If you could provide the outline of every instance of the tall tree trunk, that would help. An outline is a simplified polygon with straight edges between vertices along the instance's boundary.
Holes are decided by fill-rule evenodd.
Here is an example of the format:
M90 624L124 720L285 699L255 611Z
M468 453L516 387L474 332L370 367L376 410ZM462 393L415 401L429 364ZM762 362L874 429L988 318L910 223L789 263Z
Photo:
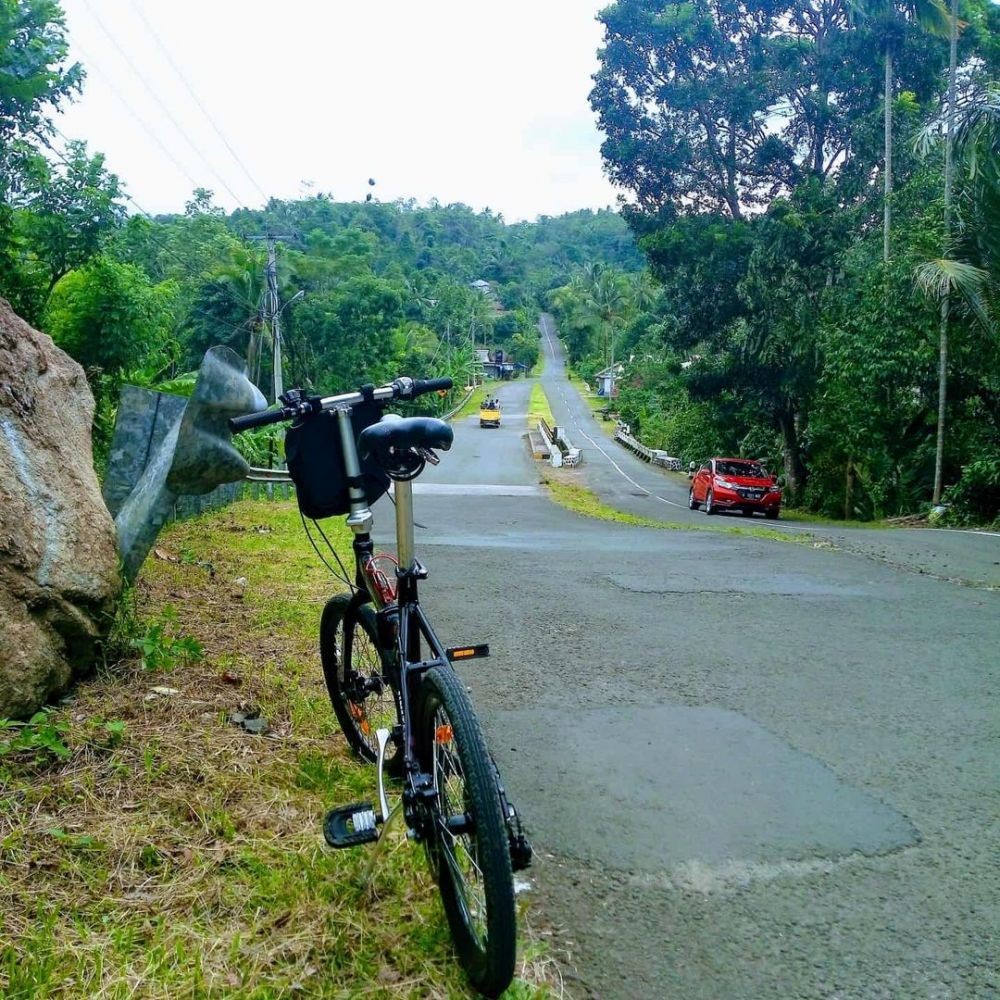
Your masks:
M891 43L887 43L884 64L884 211L883 254L884 262L888 263L890 252L891 205L892 187L892 95L893 63Z
M948 110L946 126L944 193L944 221L945 257L950 253L952 188L953 182L953 134L956 97L958 13L958 0L951 0L950 19L950 44ZM940 501L942 490L947 391L948 328L950 309L950 296L946 290L941 305L940 336L939 341L939 393L934 482L932 501L936 506Z
M797 426L794 413L786 411L779 414L778 421L783 440L783 454L787 493L793 502L800 501L806 484L807 472L802 458Z

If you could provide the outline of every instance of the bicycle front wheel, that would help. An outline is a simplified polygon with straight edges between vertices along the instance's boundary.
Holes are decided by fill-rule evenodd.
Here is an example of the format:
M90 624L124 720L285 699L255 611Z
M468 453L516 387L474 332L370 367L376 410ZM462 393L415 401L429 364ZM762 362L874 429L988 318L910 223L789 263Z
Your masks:
M376 762L378 749L376 733L379 728L389 729L395 736L387 749L386 772L397 777L402 773L403 758L399 739L400 719L398 701L390 679L390 658L379 647L375 611L370 604L356 604L348 594L332 597L324 608L320 631L320 651L325 681L333 708L349 746L363 761Z
M417 750L422 769L433 776L435 787L432 829L428 832L427 849L459 957L472 985L487 997L498 997L513 979L516 947L516 926L514 889L506 824L502 813L495 768L468 697L456 673L441 667L430 670L421 682L417 714Z

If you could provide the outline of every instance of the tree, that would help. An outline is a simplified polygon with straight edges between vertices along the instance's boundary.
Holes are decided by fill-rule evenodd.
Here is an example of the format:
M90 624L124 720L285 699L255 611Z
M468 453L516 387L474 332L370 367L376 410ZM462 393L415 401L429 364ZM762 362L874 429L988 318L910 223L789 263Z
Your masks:
M399 374L390 370L395 347L394 332L404 320L402 296L397 286L374 276L362 276L350 279L332 291L306 297L297 310L295 325L297 336L308 345L312 361L308 366L313 377L321 376L323 390L344 390L366 381L374 381Z
M996 427L1000 427L1000 395L987 374L992 366L987 359L1000 355L1000 340L996 333L996 301L1000 287L1000 164L1000 104L994 92L972 102L956 114L954 101L950 98L946 134L946 163L950 169L950 154L954 136L954 152L962 167L965 181L958 207L957 237L953 234L947 196L945 229L951 255L924 263L914 270L918 285L941 305L938 382L938 409L933 502L938 504L943 493L948 364L948 327L954 311L951 300L956 297L979 324L985 340L976 353L987 363L979 390L984 403L982 416ZM946 173L946 193L953 180Z
M944 234L946 242L950 240L953 178L953 137L957 92L957 48L959 28L958 15L958 0L951 0L949 24L949 63L944 186ZM950 296L946 293L942 298L939 343L939 377L937 437L935 461L935 471L932 502L936 505L940 502L942 487L947 391L948 328L950 309Z
M21 229L33 258L45 270L46 296L63 276L95 255L109 234L124 221L125 211L118 177L106 170L103 154L88 155L85 142L71 142L67 148L64 163L30 185L17 202L26 210L21 215Z
M144 274L133 265L120 263L100 254L84 266L65 275L54 288L43 319L44 326L58 345L85 367L96 395L100 395L100 374L118 376L141 365L167 347L173 327L172 309L177 289L171 282L153 287Z
M80 89L84 73L79 64L63 65L68 52L63 11L58 0L0 0L0 153L10 154L14 140L28 137L37 132L47 133L49 123L46 112ZM8 176L4 170L0 176Z
M894 59L915 29L938 35L946 35L949 30L949 15L941 0L866 0L861 9L872 23L882 52L884 73L883 106L884 149L883 154L883 261L888 262L890 254L890 242L893 182L893 105Z
M24 278L19 272L12 200L21 189L26 178L44 172L44 162L36 151L36 140L51 131L47 114L80 89L84 73L78 64L64 65L68 51L63 13L60 4L54 0L0 0L0 287L21 307L17 290L24 285Z
M604 134L602 153L611 181L632 193L640 210L651 213L669 206L674 211L712 211L742 219L747 206L764 203L791 182L793 172L788 149L768 134L765 122L777 98L766 64L764 39L776 29L777 0L756 0L748 5L729 0L619 0L598 14L606 33L590 102Z
M616 328L626 317L630 305L625 277L619 271L609 268L591 268L589 273L583 271L584 306L591 312L599 326L602 335L603 355L604 364L613 366Z

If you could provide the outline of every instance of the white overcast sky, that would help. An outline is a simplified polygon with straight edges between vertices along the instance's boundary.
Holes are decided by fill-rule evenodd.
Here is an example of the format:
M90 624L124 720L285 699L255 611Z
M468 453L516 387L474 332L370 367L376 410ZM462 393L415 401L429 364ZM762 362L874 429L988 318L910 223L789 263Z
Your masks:
M616 204L614 190L602 174L598 132L587 99L602 33L595 17L602 0L507 0L502 4L460 0L280 0L64 0L72 56L89 71L82 96L55 119L59 130L103 152L137 203L151 213L181 210L195 183L212 189L220 205L259 207L264 200L253 181L268 194L291 200L314 191L330 192L338 200L361 200L374 177L376 199L457 202L501 212L508 221ZM158 37L251 176L234 160L172 68Z

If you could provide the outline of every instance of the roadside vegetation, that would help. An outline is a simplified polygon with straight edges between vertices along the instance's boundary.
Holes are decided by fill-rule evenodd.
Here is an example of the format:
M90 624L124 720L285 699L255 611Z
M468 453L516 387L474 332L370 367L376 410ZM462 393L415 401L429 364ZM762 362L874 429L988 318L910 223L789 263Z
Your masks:
M472 416L478 415L480 405L484 399L494 394L495 390L504 383L494 380L486 380L477 387L463 405L450 419L459 420Z
M332 852L322 844L321 819L330 806L372 798L373 771L354 762L338 729L325 692L316 649L317 624L325 596L338 587L310 549L294 504L243 502L224 512L176 525L163 534L123 612L108 662L63 705L0 731L0 994L11 1000L57 997L357 997L457 997L469 995L422 853L399 836L378 858L368 881L369 850ZM527 943L518 981L507 995L512 999L551 996L545 982L552 965ZM331 540L346 543L344 526L330 525Z

